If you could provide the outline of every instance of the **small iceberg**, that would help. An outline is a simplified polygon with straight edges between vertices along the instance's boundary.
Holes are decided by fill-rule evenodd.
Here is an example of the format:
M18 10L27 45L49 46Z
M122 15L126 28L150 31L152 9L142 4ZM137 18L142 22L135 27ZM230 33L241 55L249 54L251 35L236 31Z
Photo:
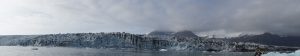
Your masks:
M32 50L38 50L38 48L32 48Z
M167 51L167 49L161 49L158 51Z

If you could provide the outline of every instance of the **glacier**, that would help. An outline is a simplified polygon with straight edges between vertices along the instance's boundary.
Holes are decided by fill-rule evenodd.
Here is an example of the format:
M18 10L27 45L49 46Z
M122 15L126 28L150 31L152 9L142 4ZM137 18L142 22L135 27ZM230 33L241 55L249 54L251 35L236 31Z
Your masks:
M190 31L168 32L163 32L155 31L148 34L134 34L123 32L111 32L107 33L103 32L97 33L76 33L56 34L34 35L14 35L0 36L0 45L3 46L39 46L60 47L68 47L89 48L107 48L122 49L126 49L147 50L154 50L158 51L162 49L169 50L178 50L197 51L227 51L238 52L243 51L241 52L255 51L255 47L259 47L268 48L266 49L271 51L284 50L291 50L300 49L298 48L293 48L277 46L259 44L255 43L241 42L232 42L225 39L213 38L200 37L196 35L192 32Z

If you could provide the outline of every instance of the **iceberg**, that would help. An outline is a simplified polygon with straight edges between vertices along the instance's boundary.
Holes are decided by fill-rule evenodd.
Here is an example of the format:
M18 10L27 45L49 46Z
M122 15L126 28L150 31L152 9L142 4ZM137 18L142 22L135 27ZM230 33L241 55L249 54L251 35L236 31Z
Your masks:
M158 51L167 51L167 49L161 49Z

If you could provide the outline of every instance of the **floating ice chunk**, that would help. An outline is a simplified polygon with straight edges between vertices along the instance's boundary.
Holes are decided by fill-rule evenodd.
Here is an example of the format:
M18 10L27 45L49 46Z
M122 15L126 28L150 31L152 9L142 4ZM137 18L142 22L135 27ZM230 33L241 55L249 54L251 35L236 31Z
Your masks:
M161 49L158 51L167 51L167 49Z
M282 53L276 52L272 52L265 54L261 55L264 56L300 56L300 50L298 50L292 53Z

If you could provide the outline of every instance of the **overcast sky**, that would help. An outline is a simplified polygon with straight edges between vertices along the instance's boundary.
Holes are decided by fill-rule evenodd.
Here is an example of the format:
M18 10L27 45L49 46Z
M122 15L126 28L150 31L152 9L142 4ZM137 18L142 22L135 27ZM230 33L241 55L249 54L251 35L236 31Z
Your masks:
M38 34L61 33L95 32L119 32L142 33L147 33L154 30L170 30L175 31L186 30L190 30L197 33L231 34L235 34L245 32L271 32L281 34L286 34L297 35L300 31L300 0L0 0L0 35L13 34Z

